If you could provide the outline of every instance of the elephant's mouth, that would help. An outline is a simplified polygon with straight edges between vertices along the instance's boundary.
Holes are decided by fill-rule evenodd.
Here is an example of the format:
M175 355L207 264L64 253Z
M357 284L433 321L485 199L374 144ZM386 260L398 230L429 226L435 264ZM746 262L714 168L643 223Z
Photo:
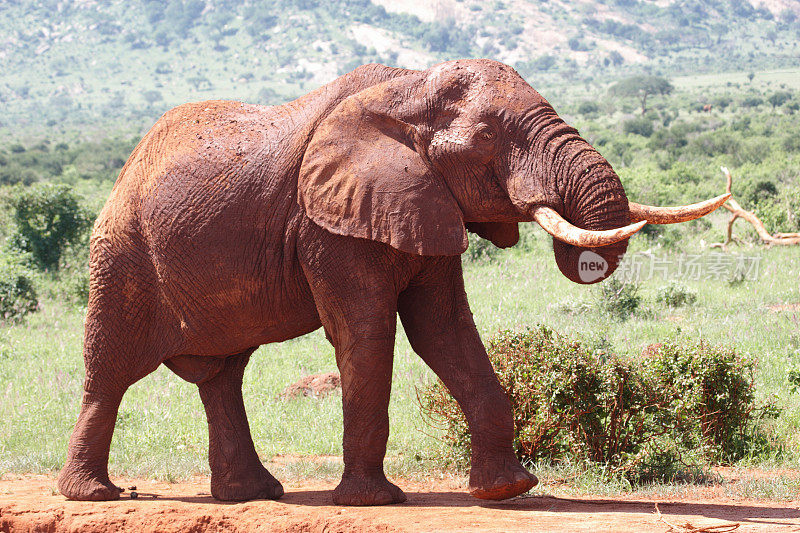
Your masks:
M554 254L558 268L564 276L576 283L583 284L592 284L602 281L612 274L618 267L627 249L628 241L624 240L607 246L596 248L586 248L570 245L554 238L553 243Z

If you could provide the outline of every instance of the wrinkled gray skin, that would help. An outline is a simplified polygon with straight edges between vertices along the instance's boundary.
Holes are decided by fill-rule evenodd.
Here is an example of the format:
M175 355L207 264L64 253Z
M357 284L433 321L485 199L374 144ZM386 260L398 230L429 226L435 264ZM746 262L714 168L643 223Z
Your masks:
M259 345L293 338L323 327L335 350L343 387L345 471L333 499L340 504L382 504L404 501L403 492L385 478L382 466L389 429L387 413L397 315L414 349L445 383L463 408L472 432L471 492L481 498L503 499L529 490L536 482L514 457L512 413L475 328L464 290L459 254L466 248L465 226L505 248L518 242L517 222L530 221L535 207L548 205L578 227L600 231L629 224L629 205L619 180L608 163L556 115L551 106L509 67L486 59L447 62L422 72L366 65L291 103L276 108L217 101L183 105L166 113L133 151L96 223L91 242L91 283L84 350L86 376L82 406L58 485L68 499L113 500L121 493L107 475L108 454L119 402L128 387L163 364L198 387L209 423L212 494L223 501L281 497L284 488L262 466L251 439L241 393L242 374L249 357ZM556 264L568 278L578 282L577 258L581 250L555 241ZM612 273L626 247L624 242L595 250L610 264L605 276Z

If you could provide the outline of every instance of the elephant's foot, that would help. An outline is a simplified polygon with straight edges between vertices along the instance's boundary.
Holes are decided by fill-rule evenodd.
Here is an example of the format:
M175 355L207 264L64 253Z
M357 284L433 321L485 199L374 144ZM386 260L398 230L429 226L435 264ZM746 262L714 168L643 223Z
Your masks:
M120 498L121 489L112 483L105 473L99 474L89 471L85 471L65 466L60 473L57 482L58 489L67 499L83 501L101 501L116 500Z
M224 475L215 475L212 471L211 484L211 492L213 497L222 501L243 501L257 499L268 499L275 500L284 495L284 489L280 482L271 475L269 471L259 464L257 468L234 472Z
M363 474L344 474L340 483L333 492L333 500L336 505L363 506L382 505L406 502L406 496L400 488L388 481L382 471L377 473Z
M501 500L509 498L525 493L538 484L538 478L523 467L513 455L511 458L490 460L477 464L473 464L470 475L469 492L474 496L481 499L496 500Z

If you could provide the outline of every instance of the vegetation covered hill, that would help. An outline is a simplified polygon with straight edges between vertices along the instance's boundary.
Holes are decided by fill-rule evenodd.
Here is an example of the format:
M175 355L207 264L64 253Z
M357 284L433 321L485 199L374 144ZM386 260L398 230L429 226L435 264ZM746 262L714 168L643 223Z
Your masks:
M181 102L213 98L227 98L275 104L305 92L362 63L373 62L416 68L457 57L491 57L511 64L538 86L592 81L609 81L628 73L646 71L663 74L750 70L796 66L800 52L800 0L712 0L621 0L551 1L413 0L401 2L382 0L128 0L9 0L0 10L0 137L39 136L46 134L119 125L141 129L165 109Z

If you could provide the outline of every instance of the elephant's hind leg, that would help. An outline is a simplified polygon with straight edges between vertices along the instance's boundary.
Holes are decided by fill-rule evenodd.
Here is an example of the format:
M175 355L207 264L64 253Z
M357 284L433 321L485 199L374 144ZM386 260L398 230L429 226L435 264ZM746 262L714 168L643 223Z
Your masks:
M242 383L245 367L254 349L250 349L241 354L227 357L218 373L206 380L198 383L200 395L206 412L209 429L209 461L212 473L211 482L211 492L216 499L227 501L243 501L253 499L278 499L285 493L282 486L264 467L257 455L251 435L242 397Z
M107 468L110 446L120 403L125 392L131 385L157 368L160 363L160 350L145 350L125 349L120 344L112 349L104 336L88 333L85 349L86 376L80 414L70 439L66 463L58 477L58 488L63 495L72 500L113 500L119 498L121 490L110 481Z
M121 490L110 481L107 468L109 450L118 409L122 396L121 392L98 389L89 384L87 379L83 396L80 414L70 439L67 460L59 475L57 483L61 494L72 500L85 500L98 501L119 499Z
M70 439L66 463L58 477L58 488L63 495L72 500L118 500L121 491L109 479L107 466L110 446L120 403L126 390L137 381L157 369L163 359L179 346L180 341L168 317L160 313L157 299L155 274L147 269L146 257L137 262L135 252L97 257L105 243L101 240L93 251L93 268L83 353L86 373L80 414Z

